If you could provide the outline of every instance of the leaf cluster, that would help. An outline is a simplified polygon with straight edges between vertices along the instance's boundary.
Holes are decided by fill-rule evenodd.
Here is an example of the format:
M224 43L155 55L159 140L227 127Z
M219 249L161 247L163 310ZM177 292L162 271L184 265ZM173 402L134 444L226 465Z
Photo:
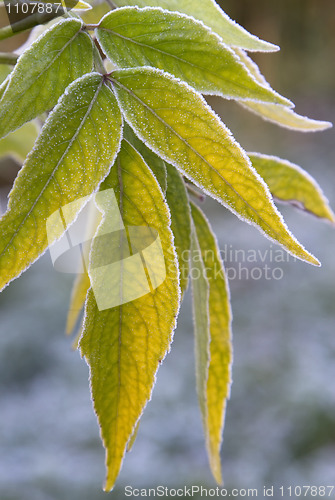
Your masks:
M230 393L232 356L230 299L228 285L217 242L207 219L196 201L205 193L299 259L315 265L320 263L291 234L273 200L287 202L320 218L334 222L334 215L316 181L301 168L279 158L244 151L221 120L207 104L203 95L214 95L229 99L281 126L302 131L313 131L327 129L331 124L296 115L290 101L273 90L247 53L251 51L276 51L277 47L250 34L234 22L211 0L113 0L118 8L110 10L107 4L100 4L79 16L80 7L51 22L23 53L0 87L0 156L11 154L23 163L9 196L8 207L0 222L0 290L24 271L70 228L94 193L100 195L113 191L122 222L119 227L109 225L113 206L104 202L91 218L93 235L86 250L87 269L78 275L74 283L67 326L68 334L74 330L81 308L84 313L76 344L89 365L91 392L106 452L107 479L105 489L112 489L118 475L126 449L132 445L142 413L151 396L158 367L170 349L181 301L190 280L193 293L197 388L211 470L217 482L221 483L220 451L226 402ZM145 228L159 235L165 265L163 282L138 298L126 300L111 308L100 308L93 289L106 271L96 274L94 263L116 252L113 258L119 264L113 294L124 298L127 292L123 284L132 269L126 265L127 258L143 251L143 242L129 248L126 229L134 226ZM132 293L138 289L140 278L134 275ZM143 265L146 276L153 276L147 260ZM62 224L55 216L65 206L71 208L62 211Z

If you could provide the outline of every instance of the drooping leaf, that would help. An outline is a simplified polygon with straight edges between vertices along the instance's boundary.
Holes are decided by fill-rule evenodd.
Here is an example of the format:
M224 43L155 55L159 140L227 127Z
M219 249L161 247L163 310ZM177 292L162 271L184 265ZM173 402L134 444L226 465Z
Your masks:
M272 44L264 41L251 34L228 17L227 15L214 0L113 0L118 7L130 6L147 7L145 6L158 7L171 11L175 11L183 13L201 21L219 35L225 44L234 47L240 47L250 51L267 51L271 52L279 50L278 46Z
M81 352L89 365L92 395L106 451L107 478L105 488L108 492L112 488L119 472L126 448L144 408L151 395L157 369L169 349L179 304L178 267L176 254L174 250L168 207L164 200L164 196L154 176L141 157L127 141L123 141L120 153L109 175L103 183L99 194L113 189L119 212L119 221L115 215L111 222L109 212L111 204L105 206L104 220L100 226L92 246L90 275L92 287L88 294L84 327L80 345ZM154 235L157 249L161 243L161 252L154 254L151 242ZM110 239L100 240L113 227L114 231ZM105 255L111 261L100 269L99 264L104 262ZM111 244L117 250L115 256L111 257ZM146 276L150 276L151 285L149 288ZM138 298L129 301L136 291ZM133 254L129 253L129 242L128 235ZM157 270L160 277L157 282ZM103 302L106 297L109 303Z
M253 168L247 155L234 140L229 131L207 105L202 97L187 85L177 80L170 75L151 68L139 68L114 71L111 78L119 103L128 122L140 138L157 154L176 167L199 187L221 203L242 219L256 226L271 239L281 244L292 254L305 261L318 265L318 261L301 246L288 230L272 201L270 193L265 183Z
M207 426L207 392L208 372L210 356L209 304L209 283L206 275L206 271L197 237L195 228L192 226L191 237L191 257L190 261L193 307L193 317L195 341L196 384L198 397L204 428Z
M13 71L10 76L8 84L0 102L0 138L46 111L52 109L69 84L75 79L92 70L93 58L93 46L91 38L82 31L82 22L76 19L66 19L53 26L39 37L19 59Z
M124 130L124 136L139 153L150 168L158 181L162 190L165 195L167 186L167 178L166 165L163 159L158 156L151 150L140 140L129 126L125 123Z
M272 194L277 200L289 203L318 217L327 219L335 223L335 217L330 207L328 201L317 182L305 171L300 167L286 160L283 160L277 157L255 153L249 153L248 155L254 167L268 185Z
M71 203L71 210L67 211L67 224L71 223L87 200L83 199L95 191L108 172L119 148L122 122L120 112L113 93L100 74L89 74L75 81L69 88L47 120L33 149L20 171L10 195L7 211L0 221L0 267L1 271L0 290L19 275L44 252L48 245L60 237L65 230L58 208ZM49 216L50 231L47 235L46 224Z
M200 22L195 19L179 13L164 11L159 8L149 8L141 9L129 7L110 12L102 19L96 32L98 40L107 56L120 68L151 66L163 70L188 83L198 91L202 93L222 96L228 98L247 99L291 105L290 101L282 97L267 86L260 85L252 76L233 51L223 44L219 37Z
M321 131L333 127L330 122L314 120L298 114L287 106L278 104L254 102L255 101L245 101L239 103L247 109L262 117L262 118L285 128L291 129L303 132ZM243 63L254 77L259 83L270 88L270 86L264 77L260 72L258 67L243 50L236 49L237 54Z
M232 355L231 332L231 321L232 317L230 305L230 298L228 284L223 263L221 259L217 241L205 216L197 206L191 203L191 211L201 256L209 288L208 312L210 340L210 352L206 390L206 411L203 417L208 454L212 473L218 483L222 483L220 453L226 404L230 394Z
M182 296L186 290L188 285L189 269L189 261L191 242L191 221L189 203L185 185L181 176L177 169L171 165L167 165L167 184L166 199L170 209L171 217L171 228L174 235L174 242L178 256L180 285Z
M38 127L36 123L32 122L26 124L20 129L13 132L6 137L0 140L0 158L4 157L9 156L16 160L17 162L22 164L29 152L33 147L38 134Z

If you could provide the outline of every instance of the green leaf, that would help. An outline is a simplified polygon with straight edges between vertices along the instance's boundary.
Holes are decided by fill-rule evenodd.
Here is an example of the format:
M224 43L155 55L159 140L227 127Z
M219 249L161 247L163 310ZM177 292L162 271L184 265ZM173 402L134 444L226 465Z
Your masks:
M69 84L75 79L92 70L93 60L93 46L91 38L82 31L82 22L76 19L67 19L53 26L36 40L22 55L10 76L9 82L0 102L0 138L46 111L52 109Z
M167 176L166 165L163 159L158 156L152 151L140 140L129 126L125 123L124 130L124 137L139 153L150 168L158 181L162 190L165 195L167 186Z
M169 349L179 305L178 266L173 244L173 236L169 226L170 222L169 211L162 192L154 176L142 158L128 142L123 141L116 163L101 188L101 193L108 189L113 189L119 209L120 221L109 221L108 212L109 208L106 204L104 220L92 245L90 274L92 286L87 297L84 329L80 344L80 349L90 368L91 391L95 410L100 424L102 437L107 454L106 458L107 474L105 490L111 490L118 475L128 442L132 442L133 432L147 402L150 398L158 367ZM144 267L149 276L152 264L145 255L143 247L144 240L140 236L136 244L136 232L139 228L152 234L158 232L164 256L166 275L165 280L157 287L148 292L146 280L140 278ZM100 278L92 274L105 254L110 257L110 246L116 241L114 247L121 250L114 264L120 263L118 272L106 265L102 269ZM120 298L120 304L99 311L95 298L103 291L110 297L109 288L113 297ZM122 302L127 292L141 289L146 281L146 291L143 296L127 302ZM114 234L111 240L101 240L102 235L111 230L109 223L114 224ZM129 240L124 235L129 232L133 255L129 254ZM141 263L140 253L144 263L131 267L135 257ZM122 222L126 230L115 232ZM104 279L108 277L100 287L99 279Z
M107 56L120 68L151 66L161 69L188 83L198 91L203 93L238 99L250 99L291 105L290 101L280 96L268 87L258 84L233 51L223 44L219 37L200 22L188 16L155 8L140 9L129 7L110 12L102 19L96 32L98 40Z
M167 184L166 199L170 209L171 217L171 228L174 235L174 242L178 257L180 277L180 288L183 295L186 290L188 285L189 269L189 260L191 244L191 222L190 211L186 189L182 177L176 168L171 165L167 165Z
M274 205L269 191L266 185L251 165L249 158L232 137L229 131L208 106L202 97L190 87L169 75L158 70L147 68L116 70L111 77L118 100L126 119L139 137L157 154L175 166L198 186L242 219L254 225L271 239L281 244L292 254L303 260L318 265L318 261L302 247L287 229L280 214Z
M207 390L208 372L210 356L210 341L209 318L209 283L206 275L206 271L195 229L196 228L192 227L191 236L191 261L190 259L193 308L193 317L195 340L195 355L197 392L204 428L207 426Z
M285 128L291 129L303 132L321 131L333 127L330 122L314 120L296 113L289 107L283 105L268 103L263 103L251 101L245 101L239 103L247 109L260 116L267 121L274 123ZM270 86L264 77L260 72L258 67L247 55L243 50L236 49L236 52L243 64L247 67L250 72L259 83L270 88Z
M223 42L229 46L240 47L250 51L276 51L280 49L277 46L261 40L255 36L249 33L243 28L229 18L225 12L212 0L113 0L117 6L122 7L131 5L132 6L144 7L148 6L155 7L160 7L166 10L180 12L201 21L215 32L222 38Z
M19 163L22 164L29 152L33 147L39 131L37 124L33 122L26 124L20 129L13 132L6 137L0 140L0 158L3 157L10 156Z
M75 81L62 98L45 124L34 148L20 171L10 195L8 209L0 222L0 268L1 272L0 289L17 277L44 252L48 245L60 237L66 229L59 222L59 210L63 205L75 202L68 214L67 224L71 223L86 201L85 197L94 192L108 172L119 148L122 122L120 112L113 94L103 78L97 74L89 74ZM46 221L52 214L55 219L49 219L51 233L47 234Z
M289 203L296 207L312 214L318 217L327 219L334 223L335 217L330 207L328 201L317 182L305 171L301 167L280 158L256 153L247 153L254 167L267 184L273 196L280 201Z
M218 483L222 484L220 453L225 412L226 402L229 397L231 381L232 350L231 337L231 323L232 317L230 305L230 298L228 284L223 263L221 259L217 241L205 216L197 206L191 203L191 210L200 252L209 288L208 313L208 320L210 340L210 352L206 382L206 409L203 417L206 441L210 464L213 475ZM194 307L201 307L199 303Z

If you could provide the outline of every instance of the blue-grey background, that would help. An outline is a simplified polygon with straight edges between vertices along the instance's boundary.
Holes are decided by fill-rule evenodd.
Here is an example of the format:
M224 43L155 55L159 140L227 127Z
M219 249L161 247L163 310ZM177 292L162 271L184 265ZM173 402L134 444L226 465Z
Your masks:
M230 281L234 322L234 360L232 393L227 413L222 454L225 484L227 488L261 488L265 485L330 485L335 483L335 348L334 324L335 232L332 226L285 206L279 206L288 225L301 242L321 260L322 268L318 269L293 259L283 263L264 262L272 269L279 266L284 271L282 280L235 279ZM0 500L92 500L108 497L100 490L104 479L104 453L89 396L87 366L71 348L71 339L65 337L64 330L72 278L55 272L47 254L1 294L0 302ZM116 488L109 498L124 498L124 486L145 487L163 485L175 487L193 483L215 488L208 466L195 390L194 361L190 298L186 295L171 352L160 368L152 400L145 411L133 451L127 454ZM298 113L335 122L334 75L335 5L332 0L302 0L277 2L228 0L222 3L228 13L255 33L282 46L281 54L257 55L257 60L274 87L295 102ZM313 134L291 132L264 122L233 103L211 98L210 102L246 150L278 155L298 163L316 178L335 207L334 130ZM260 250L258 263L241 263L248 268L265 266L261 259L267 250L276 248L253 228L241 222L217 203L207 200L203 206L217 233L221 249ZM13 165L6 164L0 172L2 185L13 172ZM239 261L228 256L226 267L238 267Z

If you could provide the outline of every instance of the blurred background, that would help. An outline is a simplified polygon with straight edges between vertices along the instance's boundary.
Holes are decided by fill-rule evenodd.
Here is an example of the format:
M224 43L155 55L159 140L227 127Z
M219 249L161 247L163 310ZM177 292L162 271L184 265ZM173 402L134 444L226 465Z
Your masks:
M320 269L282 256L285 262L274 262L273 253L278 248L216 203L208 199L202 204L216 232L229 274L234 318L234 358L232 394L228 405L222 453L225 488L260 488L264 486L333 485L335 475L335 286L335 230L330 225L286 206L279 206L289 227L297 237L323 263ZM72 340L64 336L67 308L73 277L55 272L48 253L0 295L0 500L98 500L106 497L101 488L104 478L104 453L89 396L87 366L71 348ZM209 471L195 389L193 342L190 297L186 295L171 352L160 368L152 400L145 411L133 451L127 454L117 485L109 498L124 498L124 485L139 487L198 485L216 487ZM225 0L220 3L228 15L258 36L281 46L280 53L253 55L272 87L295 102L297 112L315 119L335 121L335 4L333 0L303 0L272 2L265 0ZM298 164L315 177L335 208L334 130L307 134L285 130L263 121L232 102L209 98L209 102L246 150L278 155ZM5 159L0 162L0 177L3 210L5 206L4 195L19 168L13 160ZM252 268L271 268L271 279L251 279ZM0 51L16 49L25 39L14 37L0 44ZM257 262L244 262L251 249L258 252ZM239 265L248 269L238 277ZM2 10L1 21L7 23Z

